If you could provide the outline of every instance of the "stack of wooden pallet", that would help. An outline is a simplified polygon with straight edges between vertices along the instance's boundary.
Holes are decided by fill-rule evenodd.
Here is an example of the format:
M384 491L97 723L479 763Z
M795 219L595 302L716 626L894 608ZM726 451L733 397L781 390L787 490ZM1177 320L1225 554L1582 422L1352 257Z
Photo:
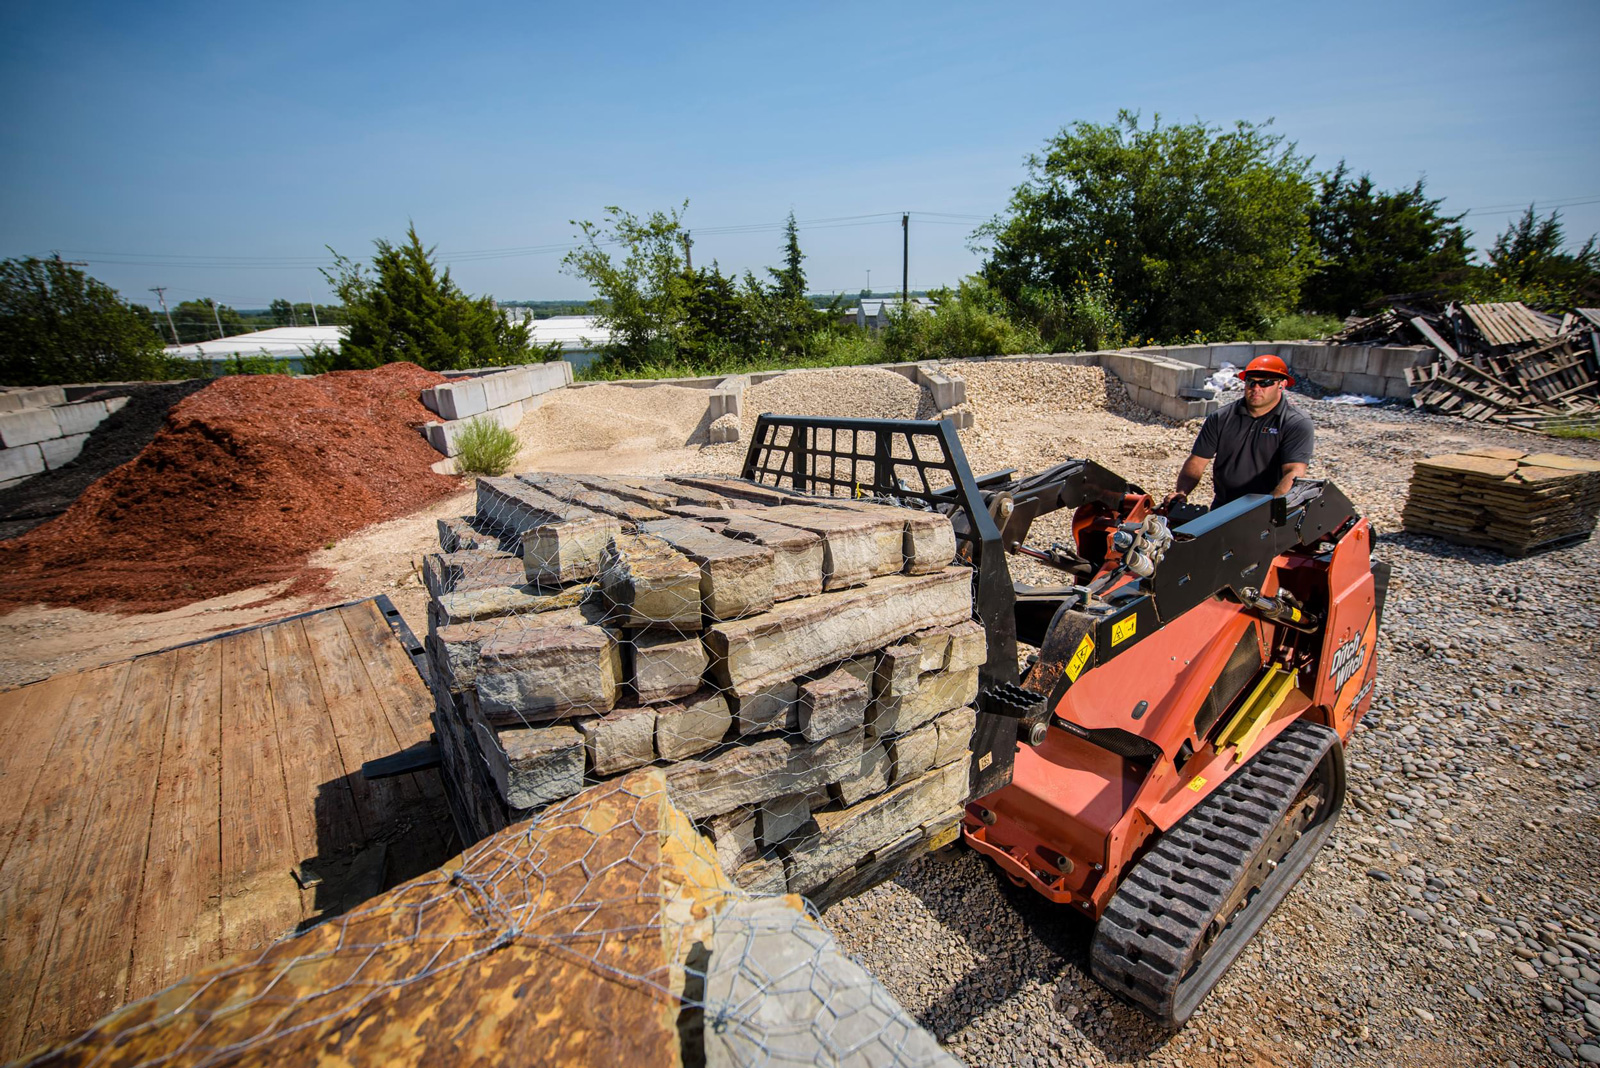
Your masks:
M1546 453L1530 455L1514 449L1493 447L1427 458L1415 464L1403 520L1406 531L1437 536L1456 543L1496 548L1514 557L1584 538L1594 531L1600 511L1600 462Z
M942 515L864 502L811 498L732 478L633 479L527 474L479 480L476 514L441 523L441 550L426 561L437 731L463 836L475 841L589 785L649 764L664 768L676 803L710 835L727 870L744 887L834 900L904 855L951 838L967 792L978 670L987 655L983 629L972 620L971 572L956 565L952 524Z

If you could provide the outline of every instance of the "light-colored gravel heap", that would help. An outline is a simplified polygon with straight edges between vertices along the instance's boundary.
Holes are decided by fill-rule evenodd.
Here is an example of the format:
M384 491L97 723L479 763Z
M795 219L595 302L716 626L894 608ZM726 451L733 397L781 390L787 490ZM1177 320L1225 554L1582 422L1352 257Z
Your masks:
M794 371L746 390L743 399L743 441L747 442L760 413L866 418L913 419L926 409L926 394L923 388L899 373L875 368L841 368Z

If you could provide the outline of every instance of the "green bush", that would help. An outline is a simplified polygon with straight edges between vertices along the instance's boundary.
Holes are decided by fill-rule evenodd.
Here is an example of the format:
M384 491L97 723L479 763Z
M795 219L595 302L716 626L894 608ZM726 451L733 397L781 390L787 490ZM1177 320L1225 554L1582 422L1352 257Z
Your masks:
M514 433L490 419L480 416L469 421L456 439L458 469L463 473L497 476L506 473L519 450L520 442Z
M1006 302L982 279L975 276L962 281L955 291L944 289L933 292L938 310L929 313L910 306L896 311L884 331L883 345L889 359L895 361L919 361L1038 352L1045 348L1038 331L1030 325L1008 319Z

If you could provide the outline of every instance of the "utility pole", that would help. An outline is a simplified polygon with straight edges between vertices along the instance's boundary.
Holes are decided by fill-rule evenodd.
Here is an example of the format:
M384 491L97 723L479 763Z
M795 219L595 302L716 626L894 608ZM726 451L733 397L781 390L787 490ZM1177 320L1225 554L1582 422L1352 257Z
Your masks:
M320 327L320 321L317 312L313 292L310 296L310 307L315 327Z
M174 345L181 345L178 335L169 310L164 299L164 292L167 287L161 286L151 287L149 291L157 293L162 309L166 316L174 341Z
M908 269L909 255L909 213L903 213L902 217L903 239L902 301L902 311L909 311Z
M84 261L64 261L59 251L53 252L53 258L57 266L66 267L85 267L89 264Z
M220 319L219 303L213 300L211 302L218 331L219 331L219 339L223 338L225 335Z
M693 274L692 255L692 247L693 243L690 231L685 231L683 237L683 242L686 260L686 273Z
M870 268L866 270L867 279L866 284L867 296L872 297L872 290L870 280L871 270Z

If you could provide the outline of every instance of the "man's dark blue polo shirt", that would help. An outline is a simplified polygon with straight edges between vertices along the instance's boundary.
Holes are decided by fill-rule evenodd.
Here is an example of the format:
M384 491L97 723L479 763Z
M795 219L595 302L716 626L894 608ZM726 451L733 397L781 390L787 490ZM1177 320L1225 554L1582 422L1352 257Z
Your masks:
M1212 475L1215 489L1213 508L1253 492L1271 494L1281 479L1283 466L1292 463L1309 463L1313 456L1314 428L1310 419L1283 396L1273 410L1253 418L1241 398L1206 417L1192 450L1196 456L1214 460Z

